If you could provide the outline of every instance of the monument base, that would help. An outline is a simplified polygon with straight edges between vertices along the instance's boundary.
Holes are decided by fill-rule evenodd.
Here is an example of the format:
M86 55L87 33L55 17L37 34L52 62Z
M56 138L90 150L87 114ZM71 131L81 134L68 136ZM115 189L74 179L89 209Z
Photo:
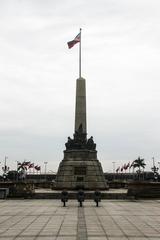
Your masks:
M60 163L56 178L56 189L60 189L77 190L75 189L93 190L97 189L102 190L108 189L107 183L106 183L101 164L97 159L97 151L95 150L86 150L80 149L78 150L65 150L64 153L64 158Z

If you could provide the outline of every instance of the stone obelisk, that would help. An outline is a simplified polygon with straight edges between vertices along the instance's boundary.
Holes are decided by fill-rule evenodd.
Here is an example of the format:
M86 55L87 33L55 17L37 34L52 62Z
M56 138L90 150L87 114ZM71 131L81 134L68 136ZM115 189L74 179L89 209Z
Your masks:
M78 78L76 84L76 99L75 116L75 132L78 131L80 125L84 126L83 127L83 133L87 133L87 129L86 116L86 88L85 79L81 78Z
M68 141L65 145L67 150L64 150L64 158L61 162L59 166L56 178L56 189L66 189L70 190L79 189L91 190L100 189L107 189L107 186L101 165L97 158L96 144L94 143L92 135L88 140L87 137L87 131L86 108L86 92L85 79L79 77L76 82L76 96L75 119L75 129L74 133L73 138L68 137Z

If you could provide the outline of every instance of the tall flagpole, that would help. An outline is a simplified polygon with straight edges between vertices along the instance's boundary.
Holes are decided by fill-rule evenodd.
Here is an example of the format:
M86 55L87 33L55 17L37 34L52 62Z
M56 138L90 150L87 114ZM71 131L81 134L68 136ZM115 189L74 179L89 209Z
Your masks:
M80 27L80 38L79 51L79 78L81 78L81 33L82 29Z

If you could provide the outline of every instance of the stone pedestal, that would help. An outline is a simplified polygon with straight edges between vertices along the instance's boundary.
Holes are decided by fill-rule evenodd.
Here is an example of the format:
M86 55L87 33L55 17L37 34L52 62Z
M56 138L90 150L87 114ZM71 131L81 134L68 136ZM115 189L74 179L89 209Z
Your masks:
M81 149L79 150L65 150L64 153L64 158L60 164L59 167L57 175L56 184L56 188L59 189L71 189L69 190L80 189L90 190L101 189L107 189L107 185L104 176L101 164L97 159L97 151L95 150L85 150Z

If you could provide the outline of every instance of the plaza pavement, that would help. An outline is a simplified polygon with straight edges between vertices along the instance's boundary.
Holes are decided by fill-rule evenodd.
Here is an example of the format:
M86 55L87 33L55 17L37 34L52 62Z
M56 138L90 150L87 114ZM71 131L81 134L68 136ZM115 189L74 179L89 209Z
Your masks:
M104 239L113 240L146 240L144 239L152 240L156 240L160 239L160 200L137 200L133 201L125 200L104 200L100 203L100 207L95 207L95 203L90 200L84 202L84 207L80 208L76 200L71 200L67 203L67 207L62 207L60 200L35 200L0 200L0 240L69 240L106 240Z

